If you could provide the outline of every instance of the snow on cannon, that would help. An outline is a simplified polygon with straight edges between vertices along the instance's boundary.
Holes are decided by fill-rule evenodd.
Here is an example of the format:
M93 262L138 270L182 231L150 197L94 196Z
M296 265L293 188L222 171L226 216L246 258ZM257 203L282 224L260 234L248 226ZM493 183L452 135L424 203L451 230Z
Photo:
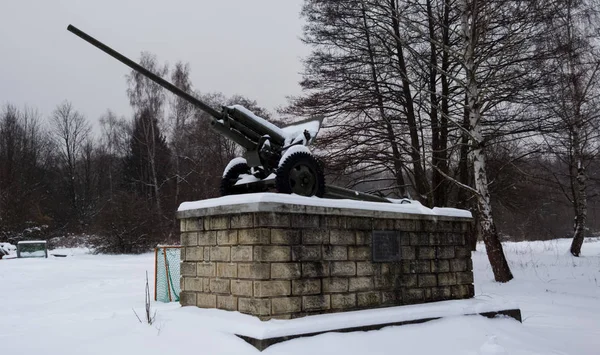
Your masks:
M320 129L322 119L309 120L281 128L274 125L240 105L225 106L219 111L215 109L121 54L70 24L66 29L181 98L212 116L210 124L212 129L243 147L246 151L244 158L235 158L229 163L224 172L220 188L221 194L225 195L267 191L270 188L275 188L278 192L298 195L361 200L380 202L392 202L385 198L331 185L325 185L325 179L321 164L307 147L313 142Z

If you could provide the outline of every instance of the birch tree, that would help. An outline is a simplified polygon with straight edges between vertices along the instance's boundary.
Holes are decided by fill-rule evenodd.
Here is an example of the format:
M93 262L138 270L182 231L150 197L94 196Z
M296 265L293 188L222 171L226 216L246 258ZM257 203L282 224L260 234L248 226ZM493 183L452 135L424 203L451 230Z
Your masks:
M496 281L507 282L513 277L503 252L493 217L486 160L486 147L496 139L510 135L512 139L521 132L532 131L531 122L526 122L518 115L511 114L524 90L530 89L537 78L530 75L534 60L538 54L532 51L534 39L541 33L538 16L538 3L534 1L493 1L463 0L460 5L462 21L463 53L461 61L464 71L465 98L468 117L468 127L467 132L471 148L470 156L474 177L474 193L476 197L479 228L486 247L487 253Z
M572 207L574 216L573 239L570 250L572 256L579 256L587 228L589 176L587 170L589 166L599 155L600 89L600 20L599 3L594 0L565 0L552 3L556 12L544 22L548 35L539 45L554 54L540 62L540 69L544 75L544 84L537 93L539 97L539 104L545 124L540 125L547 151L566 168L562 171L550 170L556 183Z

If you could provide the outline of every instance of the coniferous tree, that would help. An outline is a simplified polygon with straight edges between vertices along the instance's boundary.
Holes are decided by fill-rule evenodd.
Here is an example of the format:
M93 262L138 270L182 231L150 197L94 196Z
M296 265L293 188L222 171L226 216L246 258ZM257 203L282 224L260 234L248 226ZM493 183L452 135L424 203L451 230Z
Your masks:
M161 197L157 193L168 180L170 172L170 150L167 145L165 138L161 133L157 120L153 118L149 110L143 110L135 118L129 144L129 151L124 160L124 177L129 190L147 199L150 204Z

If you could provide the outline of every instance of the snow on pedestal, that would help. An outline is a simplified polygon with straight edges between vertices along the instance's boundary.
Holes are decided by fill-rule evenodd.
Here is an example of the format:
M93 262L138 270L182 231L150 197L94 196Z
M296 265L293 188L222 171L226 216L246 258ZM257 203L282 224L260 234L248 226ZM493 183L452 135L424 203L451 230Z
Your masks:
M338 199L331 199L272 193L256 193L252 194L234 195L204 200L183 203L178 207L179 217L186 216L186 211L213 209L217 212L219 208L233 211L237 208L250 212L257 211L259 203L264 212L267 204L301 212L303 208L309 213L311 207L340 210L327 210L327 214L347 214L356 211L387 212L420 215L468 218L473 217L470 211L452 208L445 208L435 207L431 209L424 206L417 201L408 201L411 203L385 203ZM408 200L398 200L399 202Z

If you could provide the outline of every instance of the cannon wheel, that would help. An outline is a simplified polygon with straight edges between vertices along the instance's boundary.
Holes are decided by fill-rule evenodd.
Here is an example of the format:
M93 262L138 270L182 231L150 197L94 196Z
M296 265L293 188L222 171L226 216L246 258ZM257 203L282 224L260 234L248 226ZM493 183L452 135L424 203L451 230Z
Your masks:
M239 163L230 168L222 179L220 186L220 190L221 196L225 196L230 195L243 193L245 192L238 189L234 189L234 186L238 180L240 175L245 174L250 174L250 170L249 166L245 163Z
M276 188L278 192L285 193L292 193L304 196L312 196L323 197L325 189L325 180L323 170L321 165L313 155L305 152L296 152L287 157L277 170L276 175Z

